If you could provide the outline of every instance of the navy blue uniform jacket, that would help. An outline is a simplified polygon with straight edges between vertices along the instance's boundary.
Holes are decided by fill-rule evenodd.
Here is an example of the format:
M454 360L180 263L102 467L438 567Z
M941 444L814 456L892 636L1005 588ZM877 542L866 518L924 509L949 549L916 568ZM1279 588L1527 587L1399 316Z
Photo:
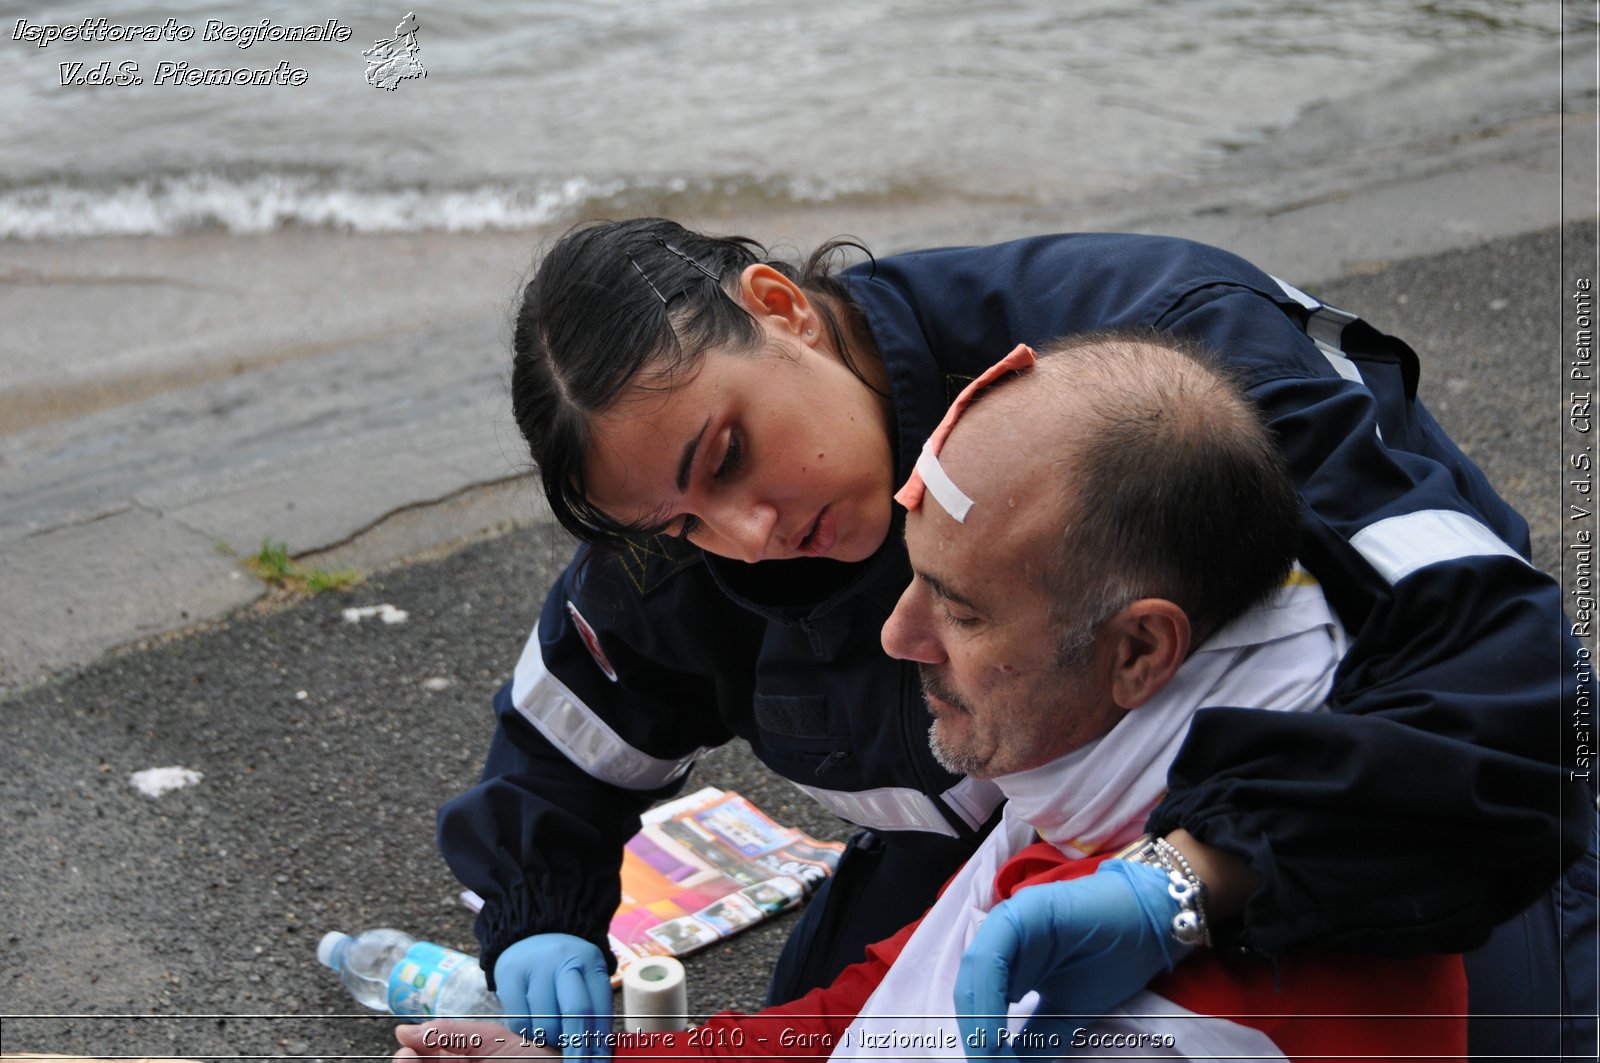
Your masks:
M1585 786L1568 781L1564 712L1577 696L1575 658L1557 584L1529 565L1527 528L1417 402L1418 360L1406 345L1214 248L1162 237L1080 234L902 254L844 272L890 375L901 479L956 391L1020 341L1039 346L1070 332L1149 326L1199 338L1234 368L1282 441L1304 505L1302 560L1320 580L1353 638L1327 714L1259 713L1221 705L1198 713L1149 828L1186 828L1203 841L1249 859L1263 881L1235 931L1238 944L1269 954L1300 945L1391 952L1464 950L1534 898L1580 852L1593 808ZM991 785L951 775L933 762L915 670L882 654L878 632L910 577L898 526L875 556L856 565L809 559L742 565L663 539L571 566L552 589L513 679L496 698L498 725L480 784L440 810L439 846L457 876L486 899L477 929L487 970L505 947L534 932L564 931L604 944L623 846L648 804L675 791L700 752L739 737L769 766L851 821L885 832L893 844L970 851L999 801Z

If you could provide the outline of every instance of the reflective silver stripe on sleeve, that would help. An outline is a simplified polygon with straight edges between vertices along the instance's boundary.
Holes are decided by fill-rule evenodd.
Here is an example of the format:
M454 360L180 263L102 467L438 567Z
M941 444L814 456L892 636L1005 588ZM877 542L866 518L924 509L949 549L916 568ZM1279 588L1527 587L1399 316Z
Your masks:
M1340 377L1365 386L1358 366L1342 352L1341 342L1344 328L1358 319L1353 315L1322 303L1279 278L1272 277L1284 293L1311 312L1306 327L1307 333L1333 369Z
M1340 351L1320 341L1313 339L1314 343L1337 374L1343 378L1365 387L1365 381L1355 363Z
M684 757L669 760L651 756L628 744L545 667L536 626L522 653L513 675L512 702L520 713L573 763L598 780L629 789L656 789L679 779L708 748L701 748Z
M933 799L917 790L905 787L887 787L855 792L823 789L795 782L794 785L840 817L854 824L877 830L919 830L955 837L959 834L948 822Z
M1286 295L1308 310L1315 310L1321 307L1321 303L1301 290L1280 278L1273 275L1272 279Z
M1317 344L1324 349L1331 348L1342 356L1342 335L1345 328L1359 319L1345 311L1324 304L1311 311L1306 328L1308 333Z
M981 780L969 776L941 795L941 799L958 813L969 826L975 830L982 826L1004 801L1004 795L996 783L990 780Z
M1383 519L1352 535L1350 542L1375 569L1393 585L1415 572L1433 564L1477 556L1508 556L1527 563L1518 553L1478 520L1468 515L1449 510L1427 510Z

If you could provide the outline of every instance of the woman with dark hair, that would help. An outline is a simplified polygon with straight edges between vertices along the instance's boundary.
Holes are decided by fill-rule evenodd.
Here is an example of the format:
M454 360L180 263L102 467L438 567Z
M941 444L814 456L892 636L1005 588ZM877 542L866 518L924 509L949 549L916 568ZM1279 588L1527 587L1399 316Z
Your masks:
M1527 528L1416 401L1417 359L1406 345L1219 250L1171 238L1083 234L912 253L832 271L837 243L792 266L747 239L707 237L660 219L580 226L555 243L526 288L516 327L512 401L556 520L586 543L549 596L512 679L495 698L499 723L480 784L440 811L440 846L453 871L486 900L477 928L485 963L509 1013L527 1009L548 1036L596 1028L610 1012L605 926L617 904L620 852L648 804L675 791L700 752L739 736L758 758L862 830L795 930L771 983L774 1004L821 984L922 912L992 823L1000 800L994 786L944 769L928 750L928 716L914 670L882 653L878 633L910 575L891 498L956 392L1013 346L1098 329L1165 329L1221 352L1279 437L1303 503L1302 561L1319 579L1352 637L1327 714L1266 714L1217 706L1197 715L1147 829L1182 851L1205 886L1212 941L1270 956L1310 946L1376 952L1463 951L1543 895L1588 839L1593 795L1564 771L1560 718L1578 683L1557 585L1529 564ZM1090 985L1066 1010L1096 1014L1130 996L1165 963L1156 953ZM980 958L991 968L1039 968L1059 927L1033 926L1012 955ZM1527 931L1517 962L1557 978L1559 939ZM1172 920L1161 900L1132 896L1100 921ZM1468 962L1474 990L1543 991L1519 975L1495 985ZM1549 996L1533 1005L1477 996L1475 1011L1553 1011Z

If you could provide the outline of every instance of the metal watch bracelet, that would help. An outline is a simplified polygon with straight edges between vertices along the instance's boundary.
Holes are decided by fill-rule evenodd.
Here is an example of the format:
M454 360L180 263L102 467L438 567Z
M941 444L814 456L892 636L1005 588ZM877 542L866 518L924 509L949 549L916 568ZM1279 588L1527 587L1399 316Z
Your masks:
M1212 943L1209 925L1205 913L1206 888L1180 851L1163 838L1144 835L1117 854L1115 858L1148 865L1164 872L1168 878L1168 894L1179 907L1170 924L1172 938L1182 945L1210 947Z

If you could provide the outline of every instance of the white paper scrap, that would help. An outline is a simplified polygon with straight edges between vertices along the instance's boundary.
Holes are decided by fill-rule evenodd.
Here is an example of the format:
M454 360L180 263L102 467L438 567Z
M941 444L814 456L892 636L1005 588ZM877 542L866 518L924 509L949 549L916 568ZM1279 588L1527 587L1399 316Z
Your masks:
M130 775L130 783L144 795L152 798L159 797L170 791L197 784L203 778L202 773L186 768L174 766L172 767L154 768L135 772Z
M405 622L408 617L408 612L386 603L375 606L345 608L342 612L343 619L347 622L356 623L364 619L376 616L386 624L393 624Z

